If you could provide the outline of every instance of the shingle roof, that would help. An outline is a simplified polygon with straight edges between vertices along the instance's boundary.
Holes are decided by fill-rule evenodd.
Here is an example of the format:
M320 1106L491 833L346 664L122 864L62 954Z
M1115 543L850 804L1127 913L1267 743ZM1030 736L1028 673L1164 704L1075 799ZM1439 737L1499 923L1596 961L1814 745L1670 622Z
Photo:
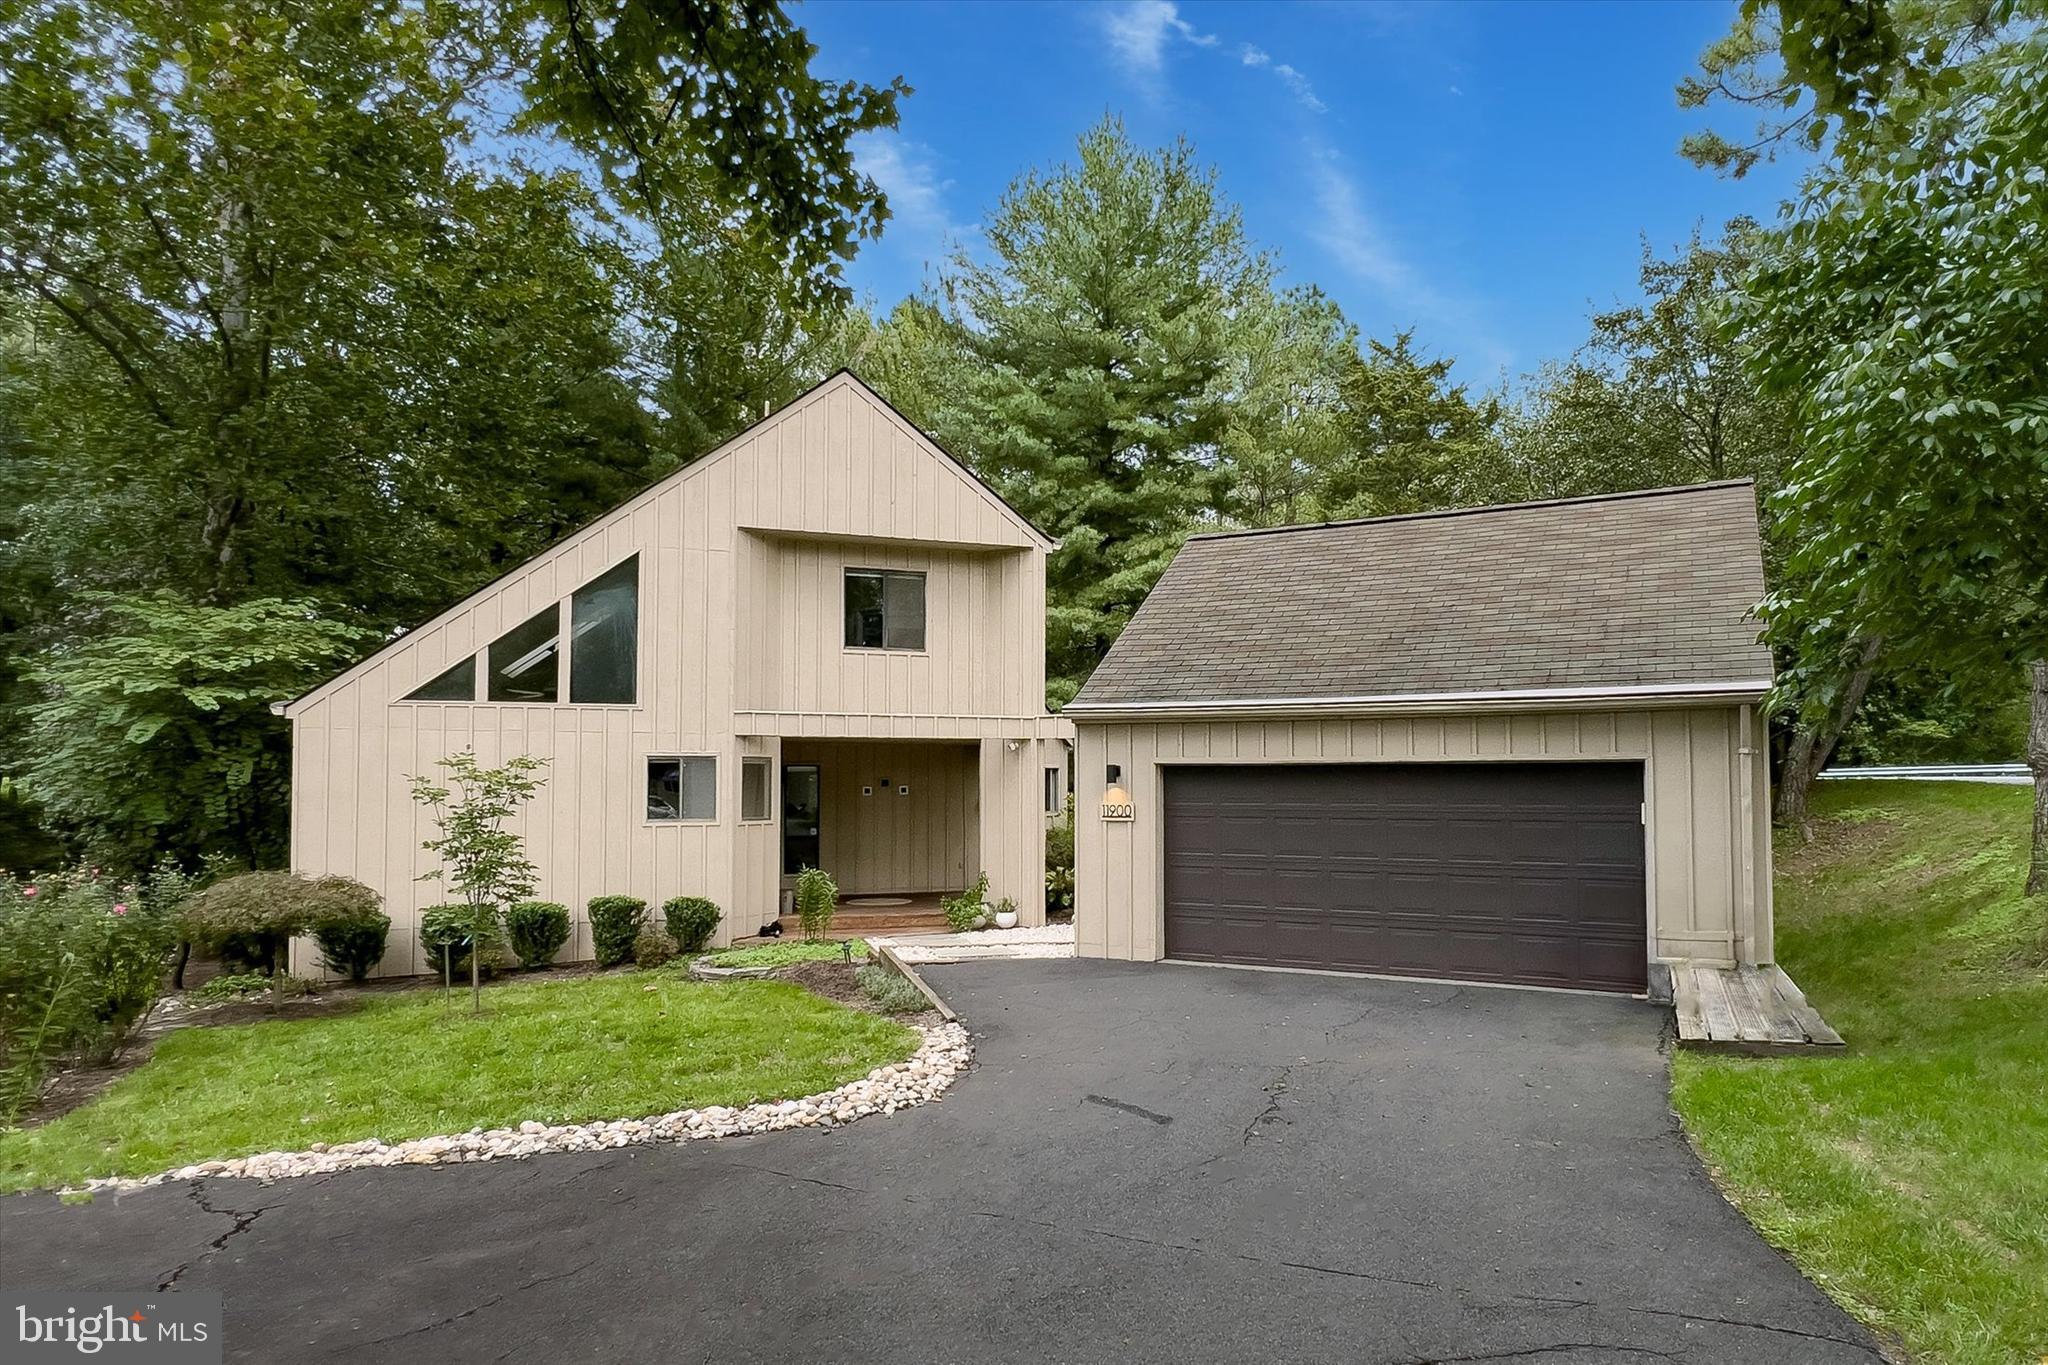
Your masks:
M1349 698L1573 688L1663 687L1769 679L1772 665L1751 612L1764 590L1754 488L1747 480L1652 491L1191 538L1072 705Z

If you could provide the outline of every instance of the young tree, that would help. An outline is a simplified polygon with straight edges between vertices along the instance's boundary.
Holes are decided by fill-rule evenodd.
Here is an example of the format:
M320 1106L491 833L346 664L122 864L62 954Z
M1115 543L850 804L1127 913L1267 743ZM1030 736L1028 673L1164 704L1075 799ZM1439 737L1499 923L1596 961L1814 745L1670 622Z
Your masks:
M1048 692L1055 703L1072 696L1154 583L1198 516L1215 502L1217 448L1230 424L1241 326L1271 299L1274 264L1247 242L1239 216L1184 141L1157 152L1143 151L1113 118L1082 136L1076 161L1047 174L1029 173L1007 190L985 225L986 260L958 254L940 284L946 314L967 360L935 423L941 442L976 465L1024 515L1062 542L1048 565Z
M430 808L439 836L421 845L441 859L443 866L423 874L421 880L443 880L459 895L469 910L473 1012L481 1013L480 962L482 944L503 940L497 928L502 907L528 896L538 883L538 870L526 854L522 837L506 826L545 782L537 774L545 761L524 755L512 757L499 767L485 768L471 749L438 760L446 775L446 786L426 776L411 777L413 800Z

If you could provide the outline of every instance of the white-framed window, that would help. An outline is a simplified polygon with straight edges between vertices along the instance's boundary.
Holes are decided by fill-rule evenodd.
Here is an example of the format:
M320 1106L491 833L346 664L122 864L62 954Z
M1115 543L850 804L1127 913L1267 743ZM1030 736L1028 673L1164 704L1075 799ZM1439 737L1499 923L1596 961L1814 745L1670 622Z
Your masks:
M741 804L740 821L748 823L773 821L773 774L774 760L767 757L749 756L742 758Z
M1046 767L1044 771L1044 784L1043 807L1046 814L1059 815L1064 809L1065 779L1064 769L1060 767Z
M844 643L847 648L922 651L926 645L926 576L923 572L850 568L844 574Z
M649 756L646 765L646 820L653 821L709 822L717 819L717 772L715 756Z

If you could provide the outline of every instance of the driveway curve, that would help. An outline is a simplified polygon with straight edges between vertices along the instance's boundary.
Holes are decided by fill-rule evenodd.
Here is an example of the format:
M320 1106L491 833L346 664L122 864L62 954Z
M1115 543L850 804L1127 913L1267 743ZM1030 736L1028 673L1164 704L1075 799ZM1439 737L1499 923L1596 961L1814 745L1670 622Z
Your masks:
M221 1180L164 1186L68 1208L46 1195L0 1200L0 1281L17 1288L209 1287L227 1297L227 1358L239 1361L1199 1361L1875 1362L1875 1344L1723 1202L1686 1145L1668 1105L1661 1011L1631 999L1226 969L1068 961L935 966L927 973L977 1036L978 1066L937 1104L846 1128L465 1166L356 1171L269 1186Z

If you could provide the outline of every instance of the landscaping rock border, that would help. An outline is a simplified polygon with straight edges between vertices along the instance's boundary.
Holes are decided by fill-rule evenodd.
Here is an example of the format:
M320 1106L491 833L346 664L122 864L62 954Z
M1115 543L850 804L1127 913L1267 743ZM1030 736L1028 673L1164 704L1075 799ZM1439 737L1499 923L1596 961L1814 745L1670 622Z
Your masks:
M521 1158L552 1152L589 1152L657 1142L678 1142L807 1127L836 1128L864 1117L882 1115L936 1100L972 1062L972 1048L965 1028L951 1021L932 1026L912 1025L923 1039L910 1058L874 1069L864 1078L816 1095L737 1107L719 1106L681 1110L650 1117L553 1126L529 1120L516 1126L387 1143L377 1139L202 1162L146 1177L109 1177L87 1180L83 1188L92 1192L135 1190L168 1182L207 1178L243 1178L268 1181L368 1167L443 1164Z

